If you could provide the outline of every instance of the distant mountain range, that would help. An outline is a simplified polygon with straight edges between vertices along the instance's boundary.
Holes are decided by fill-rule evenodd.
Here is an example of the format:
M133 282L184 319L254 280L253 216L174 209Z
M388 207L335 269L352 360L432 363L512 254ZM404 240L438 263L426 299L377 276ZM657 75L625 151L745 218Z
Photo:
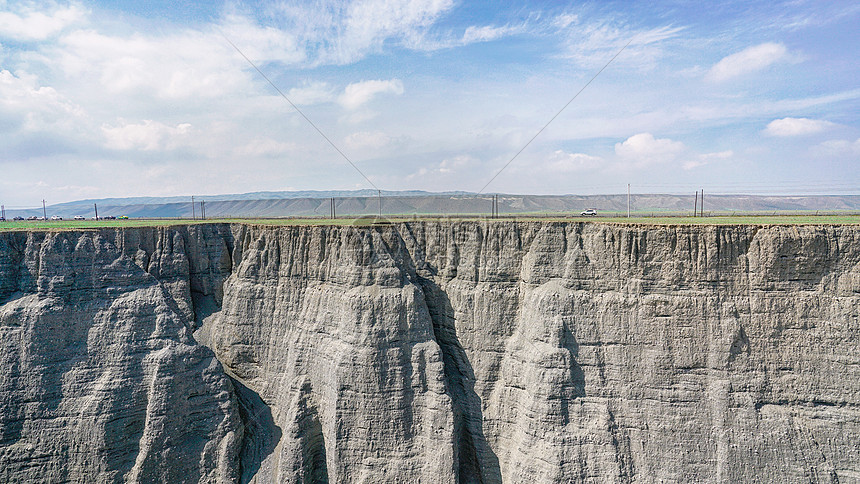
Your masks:
M214 201L267 200L274 200L308 198L312 199L338 197L377 197L377 190L369 189L362 189L358 190L341 190L319 191L314 190L300 191L265 191L236 194L204 195L194 195L196 201L204 200L208 202ZM90 204L95 203L116 206L139 205L151 205L190 202L192 196L170 196L168 197L137 197L115 198L92 199L69 202L52 205L58 208L69 205ZM468 192L429 192L417 190L407 191L382 191L382 196L425 196L466 194Z
M376 214L380 208L376 190L333 191L292 191L196 196L193 210L190 197L138 197L83 200L47 206L47 214L70 218L77 215L89 218L94 215L94 204L98 205L99 215L125 215L136 218L170 218L199 216L203 200L207 218L234 217L275 217L308 216L329 217L331 198L335 199L337 216ZM761 196L757 195L711 195L705 194L705 213L725 212L762 213L798 211L860 212L860 195ZM382 212L389 215L466 214L488 214L491 210L491 196L464 192L382 191ZM593 208L601 212L627 212L627 195L521 195L503 194L498 196L500 213L520 213L578 214L582 209ZM632 212L641 213L691 213L696 202L693 195L650 194L633 194L630 199ZM30 209L6 210L7 217L42 215L42 207Z

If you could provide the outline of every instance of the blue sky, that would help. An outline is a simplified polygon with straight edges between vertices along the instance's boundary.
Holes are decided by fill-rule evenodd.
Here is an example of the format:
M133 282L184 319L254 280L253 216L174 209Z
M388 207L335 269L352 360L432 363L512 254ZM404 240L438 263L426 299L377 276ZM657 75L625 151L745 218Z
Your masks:
M623 193L630 182L634 192L691 193L700 187L711 193L860 193L860 4L854 1L632 2L467 2L452 0L275 1L231 2L37 2L0 0L0 203L17 208L87 198L234 193L266 190L349 189L371 187L224 39L234 42L380 189L480 190L625 43L632 44L487 187L488 192L563 194Z

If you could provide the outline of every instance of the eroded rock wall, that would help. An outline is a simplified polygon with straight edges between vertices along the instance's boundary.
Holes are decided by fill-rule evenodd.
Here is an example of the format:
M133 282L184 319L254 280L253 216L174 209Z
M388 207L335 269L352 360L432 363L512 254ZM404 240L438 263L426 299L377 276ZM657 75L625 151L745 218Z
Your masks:
M215 272L222 250L209 250L229 241L229 230L194 227L186 230L162 229L107 230L87 232L0 233L0 420L0 482L234 482L238 476L237 459L244 433L232 384L210 350L195 343L191 336L195 321L191 296L221 283Z
M626 226L622 224L475 222L420 222L368 227L269 227L238 224L91 232L0 234L0 366L0 480L76 482L131 480L277 482L854 482L860 474L860 226Z
M401 227L417 265L445 296L438 312L464 349L471 384L482 406L472 405L472 418L483 421L483 435L494 455L484 463L497 465L503 482L846 482L860 478L860 244L859 227L690 227L655 227L589 224L489 224L418 225Z
M290 481L290 468L307 472L307 448L315 448L330 481L351 482L400 476L409 481L508 482L779 482L852 480L858 476L860 422L859 401L860 230L855 227L659 227L564 223L420 223L368 228L249 228L238 231L234 259L242 261L225 285L223 310L211 320L209 344L226 366L273 407L274 421L285 433L263 476ZM416 381L440 381L439 387L416 387Z
M210 318L200 336L238 380L255 391L271 407L274 442L270 453L254 476L258 482L456 482L454 425L451 399L447 391L442 354L434 336L433 324L410 257L397 231L340 227L241 227L236 232L234 260L239 261L224 287L223 310Z

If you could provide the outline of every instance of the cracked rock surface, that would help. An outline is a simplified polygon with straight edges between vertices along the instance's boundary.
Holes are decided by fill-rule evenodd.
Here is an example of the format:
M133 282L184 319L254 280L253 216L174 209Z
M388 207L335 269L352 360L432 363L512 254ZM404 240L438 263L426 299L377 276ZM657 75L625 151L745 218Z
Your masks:
M236 224L66 232L0 233L0 482L423 482L427 483L706 482L859 482L860 471L860 226L658 226L582 223L473 221L404 223L369 227L333 226L272 227Z
M234 482L238 477L237 461L243 432L232 384L211 351L193 341L189 252L185 246L192 233L164 229L126 231L22 233L0 233L0 441L0 482Z

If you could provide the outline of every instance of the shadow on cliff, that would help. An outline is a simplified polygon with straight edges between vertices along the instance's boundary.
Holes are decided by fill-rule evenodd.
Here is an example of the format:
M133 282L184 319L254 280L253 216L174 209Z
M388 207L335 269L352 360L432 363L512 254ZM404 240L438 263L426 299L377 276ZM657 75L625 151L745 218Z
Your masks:
M262 462L274 451L282 436L282 431L275 423L269 406L265 404L258 394L234 378L229 377L236 391L240 416L244 426L244 434L240 458L241 483L249 483L259 470Z
M34 282L26 280L26 275L30 275L25 266L25 258L27 243L27 233L9 232L0 237L0 305L1 305L24 296L28 288Z
M585 385L585 375L581 366L577 361L579 354L579 344L569 326L565 323L562 328L562 335L560 339L561 347L567 350L570 354L569 370L571 378L570 385L572 388L572 397L577 398L581 398L586 396ZM605 380L605 376L602 374L603 370L601 368L601 380ZM601 351L601 361L603 358Z
M449 384L454 414L455 435L457 440L458 470L458 483L502 483L499 460L487 441L483 431L482 401L475 391L475 375L467 356L457 337L453 309L448 297L440 287L429 279L420 278L426 301L433 323L433 328L436 340L442 350L445 376Z
M582 398L586 396L585 381L585 375L581 366L577 361L579 354L579 344L567 323L562 326L562 332L560 340L561 347L567 350L570 355L569 368L570 380L562 385L562 392L559 398L563 422L566 426L570 421L570 404L572 400ZM599 371L601 381L606 381L602 364ZM602 351L599 359L603 360Z

